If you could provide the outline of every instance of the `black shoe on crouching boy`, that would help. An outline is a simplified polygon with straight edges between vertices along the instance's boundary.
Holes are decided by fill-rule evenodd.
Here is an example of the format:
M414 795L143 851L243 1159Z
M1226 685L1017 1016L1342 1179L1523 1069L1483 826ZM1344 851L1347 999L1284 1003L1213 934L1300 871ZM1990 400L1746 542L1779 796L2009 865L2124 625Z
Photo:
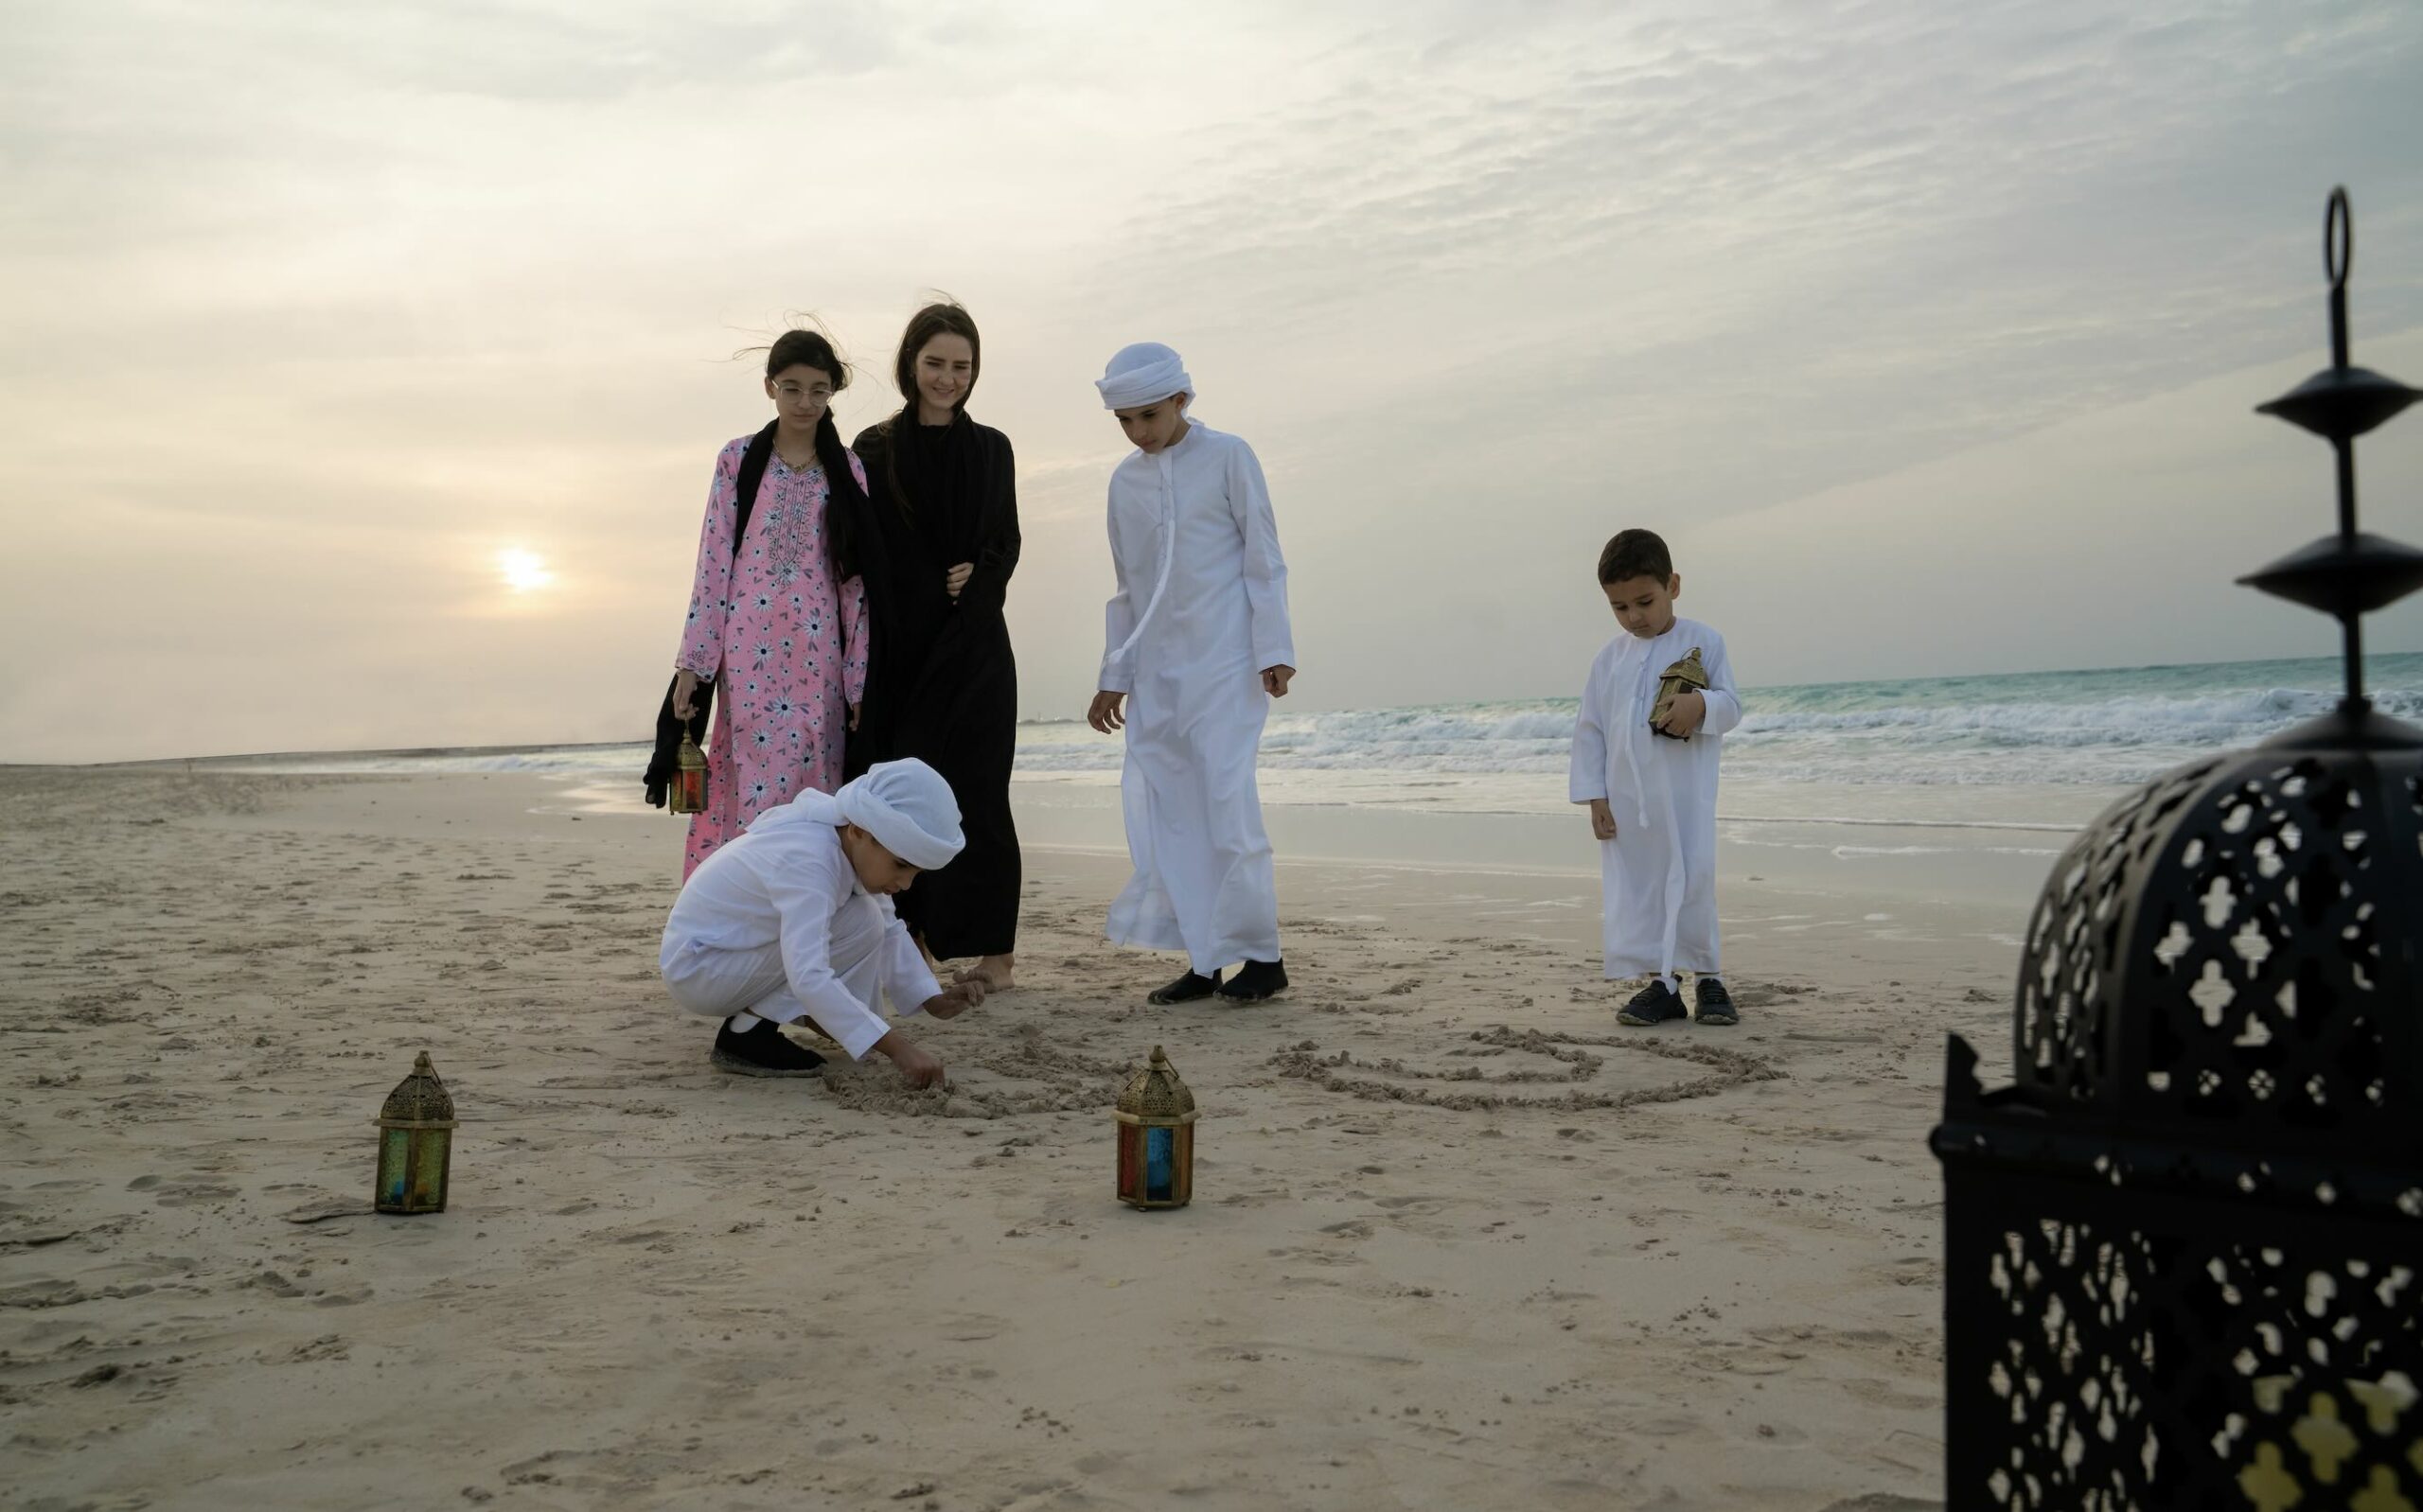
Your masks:
M760 1019L750 1030L734 1030L728 1020L718 1030L710 1060L717 1068L737 1075L772 1078L802 1077L815 1074L824 1064L823 1057L789 1040L773 1022Z
M1247 960L1217 990L1222 997L1232 1002L1255 1002L1268 999L1288 987L1289 983L1282 961L1263 961Z
M1630 1026L1651 1026L1684 1019L1689 1016L1680 995L1661 976L1635 995L1617 1014L1618 1023Z
M1211 996L1220 989L1220 977L1216 972L1207 976L1190 969L1170 983L1148 993L1147 1002L1162 1006L1197 1000Z
M1739 1015L1733 1001L1721 980L1712 978L1698 978L1693 986L1697 1023L1712 1026L1730 1026L1739 1023Z

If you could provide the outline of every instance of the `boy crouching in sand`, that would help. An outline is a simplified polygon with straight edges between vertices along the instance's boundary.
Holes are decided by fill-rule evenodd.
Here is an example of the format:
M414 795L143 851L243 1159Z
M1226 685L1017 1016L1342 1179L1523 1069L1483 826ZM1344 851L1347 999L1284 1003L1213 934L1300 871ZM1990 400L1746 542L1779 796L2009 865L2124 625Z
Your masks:
M1697 1021L1705 1025L1735 1025L1739 1013L1721 978L1714 869L1716 796L1723 736L1741 722L1742 712L1724 638L1707 624L1676 617L1673 606L1683 588L1665 541L1648 530L1620 531L1603 549L1597 569L1601 587L1622 629L1595 659L1583 697L1572 747L1569 798L1587 805L1602 855L1604 976L1610 979L1654 976L1617 1015L1623 1025L1653 1025L1686 1018L1676 967L1692 970ZM1661 705L1659 690L1671 672L1675 696Z
M878 764L831 796L811 790L757 817L744 833L703 860L685 884L668 918L661 945L660 969L675 1002L691 1012L724 1017L711 1055L716 1066L735 1074L765 1077L809 1076L824 1064L821 1056L788 1040L777 1027L805 1016L855 1062L872 1048L889 1057L911 1087L942 1083L944 1064L890 1025L877 1010L878 987L896 1011L948 1019L984 1000L981 978L942 990L889 901L919 873L947 864L964 847L959 810L946 782L920 761Z

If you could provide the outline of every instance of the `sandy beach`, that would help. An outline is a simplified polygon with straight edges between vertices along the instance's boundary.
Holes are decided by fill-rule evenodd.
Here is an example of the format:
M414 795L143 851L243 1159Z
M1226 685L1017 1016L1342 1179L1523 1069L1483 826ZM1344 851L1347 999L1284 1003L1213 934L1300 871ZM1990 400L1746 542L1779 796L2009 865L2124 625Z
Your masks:
M1596 969L1597 878L1573 870L1282 860L1293 995L1254 1010L1142 1008L1170 963L1104 944L1100 914L1124 862L1101 851L1031 849L1017 992L919 1035L949 1064L952 1090L911 1094L880 1061L806 1082L747 1081L709 1068L710 1026L668 1004L652 962L679 870L679 826L660 816L582 812L542 777L274 777L159 768L0 770L0 1504L14 1508L1723 1508L1916 1512L1940 1498L1938 1181L1923 1137L1935 1119L1948 1029L2002 1058L2025 898L1882 898L1804 877L1724 875L1726 946L1743 1026L1621 1030ZM1142 1215L1112 1199L1110 1098L1158 1043L1204 1106L1193 1207ZM460 1108L450 1212L405 1220L367 1212L379 1101L426 1048Z

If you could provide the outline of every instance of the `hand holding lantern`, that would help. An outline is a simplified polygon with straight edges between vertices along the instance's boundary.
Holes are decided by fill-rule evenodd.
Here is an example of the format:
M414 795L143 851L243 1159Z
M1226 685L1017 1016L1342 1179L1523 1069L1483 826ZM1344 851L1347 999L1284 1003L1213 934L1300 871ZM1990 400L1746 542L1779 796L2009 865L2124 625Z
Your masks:
M693 815L704 812L707 806L708 783L708 767L706 756L694 739L685 732L679 747L677 777L669 796L668 812L678 815Z
M1658 690L1649 720L1653 731L1667 738L1688 739L1705 716L1704 692L1710 684L1697 646L1684 658L1669 666L1660 677ZM1685 728L1670 729L1670 723L1676 723L1677 702L1682 703L1688 717L1678 722ZM1695 713L1689 712L1694 703L1698 706Z

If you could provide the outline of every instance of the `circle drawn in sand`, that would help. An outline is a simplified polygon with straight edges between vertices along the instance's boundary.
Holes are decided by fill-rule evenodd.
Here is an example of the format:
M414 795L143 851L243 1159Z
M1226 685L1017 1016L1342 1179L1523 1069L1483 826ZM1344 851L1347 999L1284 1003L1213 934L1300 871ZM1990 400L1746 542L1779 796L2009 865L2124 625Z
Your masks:
M1133 1066L1129 1063L1083 1054L1046 1041L1038 1025L1020 1024L1011 1043L958 1046L948 1061L950 1085L939 1089L911 1089L884 1064L829 1062L822 1079L830 1095L843 1107L888 1116L990 1119L1037 1113L1107 1110Z
M1564 1112L1615 1108L1697 1099L1750 1082L1780 1079L1786 1074L1766 1058L1699 1042L1649 1036L1621 1037L1564 1034L1499 1026L1471 1033L1469 1041L1482 1049L1449 1052L1455 1055L1491 1056L1509 1051L1539 1055L1554 1065L1493 1072L1475 1065L1443 1070L1419 1067L1390 1057L1367 1063L1344 1051L1323 1056L1315 1042L1305 1041L1273 1056L1270 1064L1283 1075L1365 1100L1419 1104L1462 1111L1533 1109ZM1679 1081L1636 1084L1613 1090L1585 1090L1584 1084L1598 1081L1610 1058L1584 1046L1696 1064L1705 1073ZM1567 1090L1537 1096L1512 1095L1477 1088L1545 1085L1566 1082Z

